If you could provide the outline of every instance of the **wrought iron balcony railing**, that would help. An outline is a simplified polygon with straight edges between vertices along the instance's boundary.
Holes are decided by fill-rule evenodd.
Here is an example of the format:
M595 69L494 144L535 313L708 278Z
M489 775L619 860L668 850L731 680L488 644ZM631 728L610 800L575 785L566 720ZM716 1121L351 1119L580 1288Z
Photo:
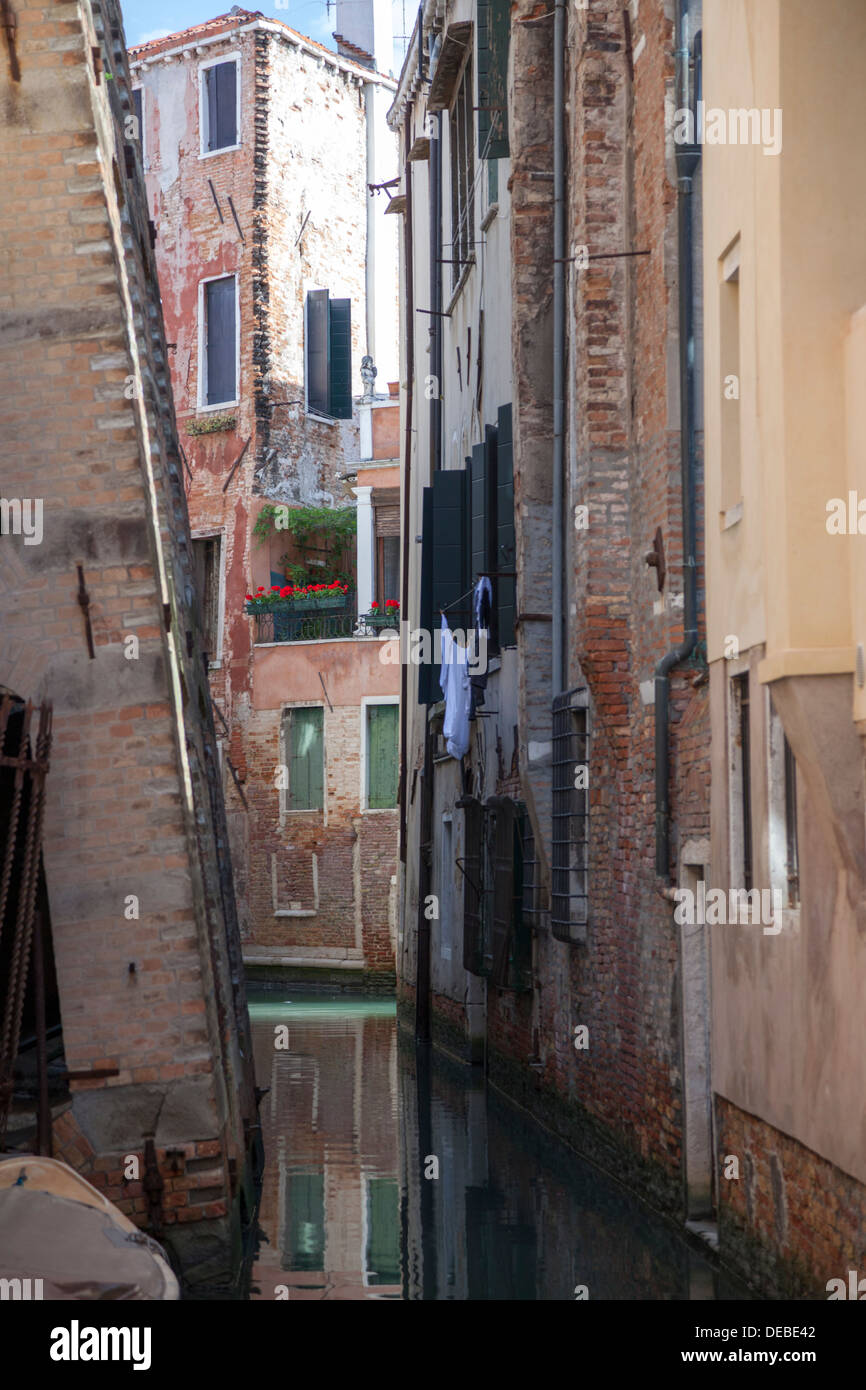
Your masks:
M327 640L341 638L365 638L378 635L383 629L384 625L381 619L370 621L357 616L354 594L349 594L339 606L301 608L297 606L262 611L254 614L256 644Z

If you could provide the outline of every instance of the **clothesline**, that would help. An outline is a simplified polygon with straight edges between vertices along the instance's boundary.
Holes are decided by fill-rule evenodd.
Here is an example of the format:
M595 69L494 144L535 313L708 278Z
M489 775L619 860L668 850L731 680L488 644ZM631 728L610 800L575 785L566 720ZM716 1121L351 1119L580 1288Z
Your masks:
M479 580L483 578L514 577L515 572L496 571L492 572L479 571L476 576L475 580L468 590L461 594L457 599L446 605L439 608L440 614L443 614L461 603L467 597L474 593Z

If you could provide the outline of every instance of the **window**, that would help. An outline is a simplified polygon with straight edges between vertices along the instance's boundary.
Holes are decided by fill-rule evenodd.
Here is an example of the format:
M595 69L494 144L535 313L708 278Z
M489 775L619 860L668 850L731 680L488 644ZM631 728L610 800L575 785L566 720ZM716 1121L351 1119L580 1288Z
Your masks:
M289 812L322 810L324 805L323 707L300 707L284 710L282 736L283 760L288 769L288 786L285 791L284 809Z
M204 648L210 663L218 662L221 655L220 630L220 536L193 538L192 548L198 606Z
M796 761L779 716L770 697L769 706L769 852L771 888L781 891L784 907L796 908L800 900Z
M238 142L239 82L239 65L237 57L203 65L200 71L201 86L200 117L201 141L201 154L209 154L224 149L236 147Z
M551 929L557 939L574 943L585 940L588 911L589 825L589 729L588 692L584 686L555 698L553 709Z
M731 789L730 801L731 887L751 891L753 886L752 847L752 812L750 758L750 700L749 675L747 672L731 678L730 747Z
M477 798L467 797L456 803L464 809L464 857L460 864L463 875L463 965L469 973L488 978L501 988L527 990L532 988L531 966L532 958L531 932L525 913L525 863L527 815L525 806L506 797L493 796L483 806Z
M203 282L203 369L200 387L200 405L208 407L235 403L237 398L237 377L238 355L237 332L237 284L234 275Z
M495 171L495 161L509 155L507 108L507 82L510 29L510 0L478 0L477 15L478 116L478 153L480 159L489 159Z
M516 560L512 450L512 409L510 404L499 408L496 426L486 426L484 443L475 445L465 469L436 471L432 487L424 489L422 509L422 546L419 627L432 633L439 629L438 610L445 609L450 626L466 629L474 625L472 589L483 574L492 579L493 611L488 651L515 645L515 606ZM430 703L438 699L438 670L431 662L419 667L418 702Z
M720 363L722 399L721 404L721 507L723 528L739 519L739 505L742 500L740 400L740 359L739 242L723 260L720 288Z
M381 611L388 600L400 600L400 537L384 536L377 536L377 572L376 593Z
M383 610L386 600L400 600L400 487L374 489L373 496L375 548L375 597Z
M318 289L307 292L305 322L305 359L307 410L311 413L338 419L352 417L351 370L351 299L330 299L328 289Z
M450 117L451 219L452 238L451 251L453 285L457 282L474 249L474 136L472 74L471 60L466 64Z
M138 141L142 160L144 159L145 148L144 143L144 121L143 104L144 100L142 87L137 87L132 90L133 113L136 123L133 139Z
M394 809L397 804L398 765L398 705L394 703L370 703L365 706L366 727L365 731L366 767L365 809L371 810Z

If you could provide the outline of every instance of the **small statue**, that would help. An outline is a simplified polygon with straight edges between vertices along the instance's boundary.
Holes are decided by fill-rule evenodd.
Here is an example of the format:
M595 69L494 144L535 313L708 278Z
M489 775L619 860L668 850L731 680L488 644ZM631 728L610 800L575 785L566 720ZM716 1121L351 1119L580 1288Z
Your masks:
M368 402L373 400L374 396L374 384L377 373L377 369L373 362L373 358L368 355L364 355L361 360L360 373L364 386L363 401Z

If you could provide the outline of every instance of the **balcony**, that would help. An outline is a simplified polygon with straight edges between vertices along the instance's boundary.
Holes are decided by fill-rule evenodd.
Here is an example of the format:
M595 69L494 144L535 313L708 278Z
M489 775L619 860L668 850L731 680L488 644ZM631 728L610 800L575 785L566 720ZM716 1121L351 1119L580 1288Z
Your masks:
M307 604L285 604L252 614L254 621L254 641L256 645L293 642L303 642L353 638L371 638L383 631L397 631L400 619L358 618L356 595L351 592L336 599L330 598Z

